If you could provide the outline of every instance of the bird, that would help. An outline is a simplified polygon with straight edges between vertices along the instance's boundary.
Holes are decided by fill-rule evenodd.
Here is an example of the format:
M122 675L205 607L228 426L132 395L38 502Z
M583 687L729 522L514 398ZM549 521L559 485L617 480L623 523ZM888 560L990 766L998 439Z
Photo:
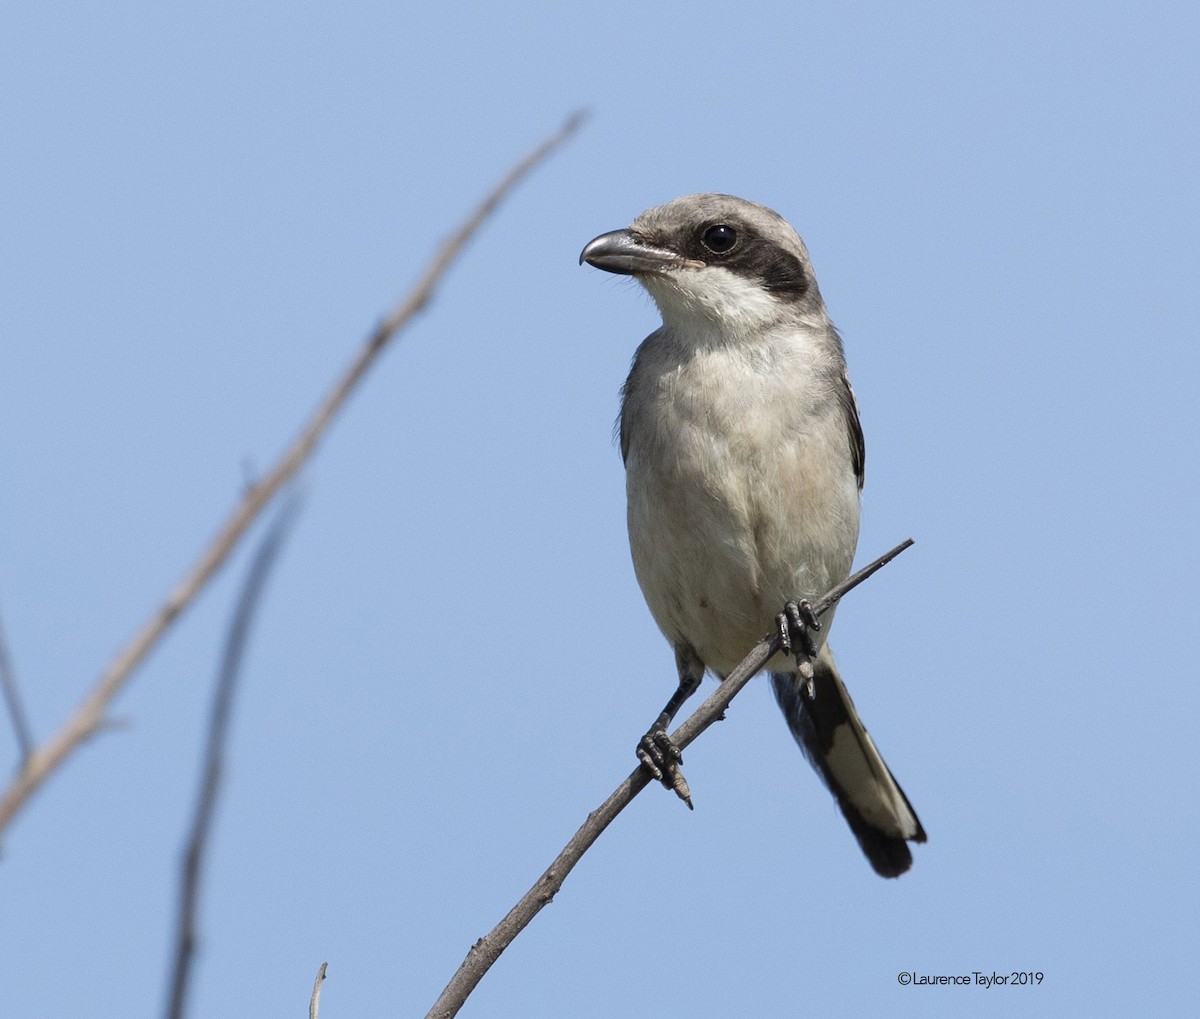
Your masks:
M784 637L793 632L812 658L776 653L766 665L773 691L792 735L833 796L873 870L883 877L898 877L913 866L909 844L926 842L926 831L858 716L826 640L833 610L819 623L808 605L849 575L858 537L865 448L858 409L850 384L842 341L825 307L804 242L785 218L763 205L724 193L689 194L645 211L626 228L600 234L583 248L579 263L635 279L655 301L663 323L638 346L622 391L617 431L626 472L627 520L634 571L650 612L674 651L679 685L638 746L638 757L654 778L671 787L680 757L665 731L680 706L699 686L707 670L722 681L764 634L780 626Z

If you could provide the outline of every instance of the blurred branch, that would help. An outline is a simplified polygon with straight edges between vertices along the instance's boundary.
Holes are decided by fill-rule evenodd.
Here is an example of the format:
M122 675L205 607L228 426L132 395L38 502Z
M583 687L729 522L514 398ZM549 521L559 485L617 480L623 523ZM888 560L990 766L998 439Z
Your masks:
M465 246L505 197L538 165L569 138L581 124L584 115L577 112L562 127L519 161L450 237L441 246L410 293L380 323L311 418L264 478L246 490L240 503L196 563L114 659L81 704L51 740L28 755L19 774L0 799L0 832L4 829L32 795L78 746L99 729L107 706L154 647L225 562L239 541L279 490L290 480L307 460L343 405L391 339L427 305L443 277Z
M262 598L264 586L295 516L298 500L293 493L263 539L251 563L230 624L212 704L202 778L180 880L180 896L173 967L167 1011L168 1019L181 1019L185 1012L188 986L197 935L196 927L200 882L223 771L229 724L242 663L253 618Z
M327 963L323 962L320 967L316 976L310 1000L309 1013L309 1019L319 1019L319 1003L322 985L326 977Z
M500 955L541 909L557 894L571 870L617 815L652 781L647 771L639 767L593 812L539 879L493 930L474 944L456 973L428 1013L425 1019L450 1019L455 1016L484 975ZM721 718L734 697L780 648L780 634L774 633L761 639L710 697L670 736L681 751L712 724ZM914 543L911 537L845 580L811 605L817 616L825 614L845 595ZM801 651L797 659L807 658Z
M9 653L4 628L0 617L0 682L18 745L22 764L28 761L34 749L31 733L23 707L11 658Z

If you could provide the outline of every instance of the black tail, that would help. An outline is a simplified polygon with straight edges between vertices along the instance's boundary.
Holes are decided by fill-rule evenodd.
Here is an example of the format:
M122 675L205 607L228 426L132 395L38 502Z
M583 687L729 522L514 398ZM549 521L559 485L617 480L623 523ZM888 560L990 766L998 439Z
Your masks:
M908 800L879 753L859 717L826 646L815 660L812 690L793 673L771 673L774 694L795 739L835 797L842 812L874 870L883 877L898 877L912 866L912 855L906 842L926 842L926 834Z

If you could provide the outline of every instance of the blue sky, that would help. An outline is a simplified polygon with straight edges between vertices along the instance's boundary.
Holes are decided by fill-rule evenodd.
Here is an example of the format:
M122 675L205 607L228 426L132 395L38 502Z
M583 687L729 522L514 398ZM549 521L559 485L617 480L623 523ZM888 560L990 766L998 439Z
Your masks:
M622 467L610 431L630 355L657 317L636 285L575 264L585 241L680 193L720 189L771 205L800 230L845 343L868 442L862 563L911 534L918 544L844 603L831 639L859 709L930 833L911 873L895 883L875 878L758 680L686 755L696 812L651 788L621 817L486 978L462 1015L892 1015L1193 1014L1197 922L1196 611L1197 539L1198 20L1194 5L1024 4L363 4L35 5L17 1L0 40L0 609L36 735L46 739L197 554L246 482L265 467L452 226L513 161L579 106L592 111L585 129L506 204L451 273L437 300L371 376L304 475L305 508L272 581L248 657L203 904L194 1015L302 1015L317 965L329 961L322 1016L423 1015L475 939L491 928L633 764L633 745L674 685L672 657L643 604L627 555ZM5 833L0 885L6 1016L145 1015L162 1011L180 852L192 805L208 698L248 545L149 661L114 708L123 725L83 748ZM901 988L901 972L1044 972L1038 988ZM0 748L15 767L12 733L0 725Z

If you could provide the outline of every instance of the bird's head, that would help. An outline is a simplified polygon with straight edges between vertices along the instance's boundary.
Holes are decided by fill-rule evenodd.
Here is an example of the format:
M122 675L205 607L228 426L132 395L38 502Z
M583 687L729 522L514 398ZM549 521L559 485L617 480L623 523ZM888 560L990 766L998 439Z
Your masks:
M585 246L579 260L606 271L635 277L653 297L668 325L702 324L733 333L769 328L783 319L825 315L805 245L790 225L777 213L756 203L724 194L687 195L642 213L628 228L599 235Z

